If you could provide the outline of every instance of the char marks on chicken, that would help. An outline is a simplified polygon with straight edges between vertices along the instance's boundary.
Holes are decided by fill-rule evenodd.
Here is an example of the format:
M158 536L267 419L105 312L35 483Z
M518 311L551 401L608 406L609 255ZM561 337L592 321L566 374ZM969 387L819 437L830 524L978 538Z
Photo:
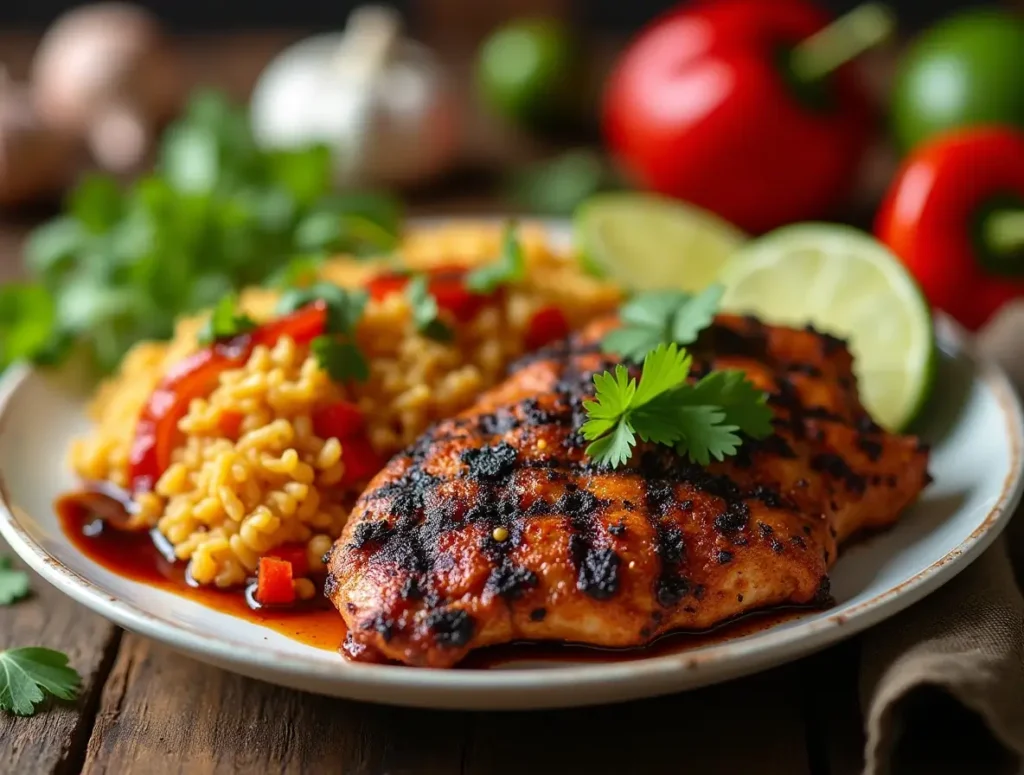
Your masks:
M460 415L437 424L409 449L392 459L359 499L348 525L330 553L327 593L349 626L344 650L351 658L438 667L454 666L473 649L513 641L554 640L606 647L636 647L672 630L703 630L747 612L782 605L829 605L828 571L841 541L858 531L889 526L927 483L927 448L914 438L886 433L875 425L859 401L850 353L842 341L815 331L766 326L750 318L720 316L693 347L695 379L712 369L742 369L756 386L768 392L775 434L761 440L746 439L736 456L702 468L663 446L640 443L627 465L614 470L590 462L579 429L587 417L582 403L593 396L593 374L614 367L618 359L601 351L599 341L618 322L606 318L513 366L509 378Z

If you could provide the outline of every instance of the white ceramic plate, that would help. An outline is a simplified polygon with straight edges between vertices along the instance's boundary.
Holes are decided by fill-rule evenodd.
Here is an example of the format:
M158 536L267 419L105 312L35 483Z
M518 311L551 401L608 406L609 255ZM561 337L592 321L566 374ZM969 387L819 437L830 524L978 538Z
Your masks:
M831 575L836 607L786 621L749 635L670 654L625 661L568 663L531 661L503 663L490 669L445 671L345 663L337 653L306 646L266 628L112 573L81 554L62 533L52 507L55 498L78 484L62 462L70 438L87 430L83 397L58 377L21 368L10 371L0 384L0 531L18 554L45 579L76 600L118 624L196 658L245 675L313 692L384 703L444 708L531 708L581 705L669 693L733 678L811 653L862 630L903 609L952 578L987 547L1003 527L1020 496L1021 453L1024 436L1020 406L1004 375L993 365L978 358L956 326L940 316L938 333L943 353L936 390L922 434L935 445L930 470L936 480L892 530L846 548Z

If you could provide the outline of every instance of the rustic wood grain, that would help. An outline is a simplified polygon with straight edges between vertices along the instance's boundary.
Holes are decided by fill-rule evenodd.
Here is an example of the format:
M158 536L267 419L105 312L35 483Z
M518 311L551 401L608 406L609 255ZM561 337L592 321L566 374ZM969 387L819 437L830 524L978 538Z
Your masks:
M134 773L203 775L221 773L415 773L419 775L439 775L460 772L465 728L469 726L468 714L404 710L335 700L287 690L202 665L144 639L127 634L103 694L83 770L87 775Z
M579 710L515 713L461 713L388 708L318 697L282 689L195 663L151 642L129 635L124 641L103 695L83 771L89 775L102 773L205 774L251 772L415 773L419 775L518 775L525 772L560 773L622 772L649 775L679 772L683 761L687 773L746 772L811 775L805 752L797 667L785 668L739 682L657 700Z
M29 775L77 773L90 735L97 702L120 640L120 630L78 605L32 574L32 597L9 607L0 607L0 650L13 647L43 646L67 652L71 664L83 677L83 691L75 703L48 702L33 718L17 718L0 712L0 772ZM0 555L10 555L9 546L0 538Z

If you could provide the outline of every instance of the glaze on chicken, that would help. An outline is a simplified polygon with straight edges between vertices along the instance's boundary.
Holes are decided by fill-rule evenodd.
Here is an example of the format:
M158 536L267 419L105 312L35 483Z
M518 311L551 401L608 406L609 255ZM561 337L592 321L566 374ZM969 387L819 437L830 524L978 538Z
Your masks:
M617 320L605 319L512 367L510 378L457 417L440 422L373 479L330 555L327 593L349 626L344 651L350 658L437 667L455 666L472 649L513 641L554 640L610 647L640 647L668 630L703 630L751 610L783 605L829 605L829 571L839 543L855 532L889 526L928 482L926 447L914 438L885 433L873 423L858 399L850 354L842 341L814 331L765 326L752 319L720 316L694 347L694 379L711 369L739 368L770 395L776 432L765 440L746 440L736 457L703 468L662 446L639 444L627 466L613 470L590 463L579 429L586 418L582 403L593 396L592 374L613 367L618 359L601 352L598 342Z

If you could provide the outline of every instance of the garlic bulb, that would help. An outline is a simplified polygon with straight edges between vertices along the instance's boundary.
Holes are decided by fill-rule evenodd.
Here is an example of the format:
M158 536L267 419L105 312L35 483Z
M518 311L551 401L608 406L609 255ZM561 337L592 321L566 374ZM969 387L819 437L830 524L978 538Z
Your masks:
M445 71L429 49L398 36L399 21L391 10L373 5L353 12L345 33L314 36L283 51L263 72L252 95L251 116L255 138L267 148L285 148L324 142L334 150L337 185L367 184L412 185L445 171L457 153L461 127L457 103L449 87Z

